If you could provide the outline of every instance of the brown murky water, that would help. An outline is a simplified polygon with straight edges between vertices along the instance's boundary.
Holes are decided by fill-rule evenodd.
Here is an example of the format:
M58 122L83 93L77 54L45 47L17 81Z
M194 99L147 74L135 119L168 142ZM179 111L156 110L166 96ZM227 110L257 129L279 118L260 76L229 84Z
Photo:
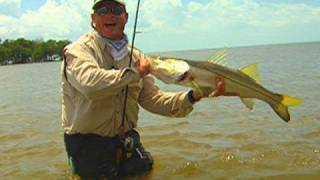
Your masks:
M155 159L154 170L148 179L320 179L320 92L320 43L306 43L271 46L262 46L243 48L233 48L229 50L229 66L237 68L252 63L260 63L262 82L269 89L279 92L300 97L306 101L304 105L290 109L292 121L286 124L276 116L270 107L262 102L258 102L256 112L249 112L240 102L237 98L220 97L215 99L207 99L195 105L194 110L188 117L179 119L162 117L142 110L140 114L139 130L146 148L151 151ZM62 137L62 130L60 126L60 80L59 73L60 63L47 63L45 64L32 64L0 67L0 179L70 179ZM215 50L201 50L203 51L171 52L167 54L197 59L205 59ZM158 83L164 89L174 91L184 89L179 87Z

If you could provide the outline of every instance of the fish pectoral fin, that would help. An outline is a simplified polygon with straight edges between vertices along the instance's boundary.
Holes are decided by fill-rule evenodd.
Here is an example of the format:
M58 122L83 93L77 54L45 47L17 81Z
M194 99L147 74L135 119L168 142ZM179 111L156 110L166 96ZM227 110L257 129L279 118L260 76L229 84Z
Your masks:
M200 93L201 96L204 96L204 93L201 89L198 83L194 80L192 80L191 83L193 87L193 88L197 89Z
M258 64L252 64L247 66L246 66L242 68L240 68L240 71L245 74L247 75L258 83L261 84L261 81L260 76L258 72Z
M245 106L252 111L254 111L255 107L255 100L251 98L240 98L240 99Z

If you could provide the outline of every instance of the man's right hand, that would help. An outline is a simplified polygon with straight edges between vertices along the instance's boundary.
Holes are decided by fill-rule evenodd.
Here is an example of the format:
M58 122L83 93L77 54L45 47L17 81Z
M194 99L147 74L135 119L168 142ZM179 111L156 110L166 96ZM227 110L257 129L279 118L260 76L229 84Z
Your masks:
M203 87L199 89L196 89L196 88L191 91L193 91L192 95L194 100L197 101L198 101L203 98L206 97L210 96L214 91L214 88L208 87Z

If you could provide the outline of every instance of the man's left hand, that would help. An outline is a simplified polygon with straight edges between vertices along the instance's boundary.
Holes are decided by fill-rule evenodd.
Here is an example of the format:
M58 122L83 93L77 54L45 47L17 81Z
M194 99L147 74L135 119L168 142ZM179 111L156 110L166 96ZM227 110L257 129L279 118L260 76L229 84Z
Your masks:
M143 77L150 73L150 59L142 53L141 54L138 50L134 50L133 55L135 60L134 65L134 66L138 71L139 72L141 77Z

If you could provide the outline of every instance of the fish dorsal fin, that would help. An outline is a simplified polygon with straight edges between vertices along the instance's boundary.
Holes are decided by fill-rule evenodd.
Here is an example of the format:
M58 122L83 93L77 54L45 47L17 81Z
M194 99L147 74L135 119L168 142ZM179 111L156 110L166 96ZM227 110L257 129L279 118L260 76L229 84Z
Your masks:
M218 64L224 66L228 65L227 64L227 49L225 48L220 50L219 50L213 54L213 55L208 58L208 62L211 63Z
M252 64L247 66L246 66L240 69L241 72L247 75L253 79L258 83L261 84L261 80L258 72L258 64Z
M246 107L252 111L254 111L255 107L255 103L254 99L248 98L240 98L242 102Z

